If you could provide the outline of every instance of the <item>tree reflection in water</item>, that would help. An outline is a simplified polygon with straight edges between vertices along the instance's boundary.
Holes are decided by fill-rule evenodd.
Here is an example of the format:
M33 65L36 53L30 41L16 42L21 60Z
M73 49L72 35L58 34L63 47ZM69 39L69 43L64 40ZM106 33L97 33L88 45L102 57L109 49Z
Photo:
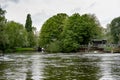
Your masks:
M68 54L66 58L63 54L63 56L58 56L45 58L45 60L52 61L50 62L45 63L46 65L44 69L44 73L45 79L43 80L97 80L100 78L100 74L99 76L98 74L100 70L99 66L98 66L96 61L99 61L99 59L90 59L85 57L75 56L69 56Z
M77 53L79 54L74 53L70 54L63 54L65 53L59 54L52 54L34 53L26 53L22 54L13 54L5 55L3 60L0 57L0 80L120 80L120 54L83 54Z

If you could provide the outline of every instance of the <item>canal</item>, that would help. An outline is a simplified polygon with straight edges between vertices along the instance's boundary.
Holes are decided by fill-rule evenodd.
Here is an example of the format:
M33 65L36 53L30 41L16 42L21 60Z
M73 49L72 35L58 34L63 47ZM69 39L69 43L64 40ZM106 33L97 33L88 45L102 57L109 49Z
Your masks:
M109 53L99 54L100 53L94 54L76 53L68 53L70 54L61 53L55 54L39 53L35 52L37 53L21 53L7 54L3 57L0 57L0 80L120 80L120 54L113 54Z

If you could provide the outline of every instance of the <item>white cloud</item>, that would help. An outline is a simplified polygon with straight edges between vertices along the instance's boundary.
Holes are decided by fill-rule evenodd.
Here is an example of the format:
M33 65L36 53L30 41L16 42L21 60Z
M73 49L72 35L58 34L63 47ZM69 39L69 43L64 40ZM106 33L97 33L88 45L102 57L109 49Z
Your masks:
M50 14L49 14L43 10L42 11L33 15L32 16L34 24L33 22L34 27L35 26L37 26L41 27L46 20L50 17Z
M41 26L45 21L46 20L53 15L57 14L58 13L68 13L66 14L70 15L76 12L82 14L87 13L91 13L96 15L100 21L103 27L104 26L108 23L114 18L120 16L120 10L119 12L120 4L119 6L120 1L118 0L0 0L1 6L7 11L6 18L9 20L13 20L19 22L23 24L25 24L26 17L28 13L30 13L32 17L33 22L33 26L36 26L38 30L39 30Z
M91 12L96 14L96 15L99 19L102 25L104 26L114 18L118 16L120 16L119 13L120 15L120 13L119 9L118 11L119 7L118 1L120 0L97 0L95 5L94 6L94 7L88 9L87 12Z

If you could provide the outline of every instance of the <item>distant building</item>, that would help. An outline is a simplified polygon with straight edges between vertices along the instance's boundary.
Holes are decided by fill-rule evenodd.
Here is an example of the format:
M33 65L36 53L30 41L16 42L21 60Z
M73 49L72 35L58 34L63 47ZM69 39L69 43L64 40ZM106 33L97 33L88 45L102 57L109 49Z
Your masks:
M107 40L95 39L94 38L91 42L93 47L101 47L106 45L107 41Z

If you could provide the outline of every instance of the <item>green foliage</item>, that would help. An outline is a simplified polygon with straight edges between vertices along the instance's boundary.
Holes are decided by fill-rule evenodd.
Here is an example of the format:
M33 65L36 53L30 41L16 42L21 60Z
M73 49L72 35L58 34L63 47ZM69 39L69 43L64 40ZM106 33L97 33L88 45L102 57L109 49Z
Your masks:
M114 43L113 42L113 36L111 35L111 31L110 24L107 24L107 28L104 30L106 31L105 38L107 39L107 43L110 44Z
M112 46L106 46L105 48L104 46L104 51L109 51L110 53L113 48Z
M5 31L8 37L9 43L9 48L22 47L27 46L28 45L27 38L27 33L22 24L14 22L15 21L9 21L11 22L7 22Z
M61 44L63 45L61 45L62 51L63 52L76 52L79 48L79 43L78 45L77 41L72 40L72 38L65 38L67 39L63 39Z
M36 39L35 34L31 31L32 32L27 32L28 37L27 35L28 39L27 37L28 42L28 46L31 47L37 46L36 45Z
M5 16L4 16L6 12L6 11L1 8L0 9L0 23L3 22L5 22Z
M87 14L85 14L81 16L81 28L80 32L82 33L80 33L83 39L83 42L80 44L88 44L91 40L91 39L95 38L93 39L99 38L101 34L101 30L99 22L95 16L93 15Z
M53 53L60 52L61 51L60 44L58 41L54 41L56 42L51 42L48 46L46 51L49 52Z
M6 17L4 16L6 11L1 9L0 7L0 52L7 52L5 51L9 52L13 52L15 48L22 47L32 47L36 45L36 38L37 38L34 33L33 31L35 31L35 27L32 27L32 22L30 14L27 15L26 23L25 25L25 29L24 26L22 24L12 21L6 22L8 21L4 18Z
M95 16L94 15L86 14L85 14L81 16L77 13L73 14L73 15L69 17L65 14L58 14L52 17L46 21L42 27L40 34L39 40L40 38L39 43L40 47L49 48L47 49L51 51L51 52L55 50L55 52L61 52L59 51L64 52L74 52L72 51L76 52L79 49L81 44L84 45L88 44L91 40L91 39L96 38L100 38L102 28L100 26L99 22ZM55 46L59 46L59 48L55 48ZM55 42L56 42L58 41L60 42L56 44ZM60 48L62 49L59 49Z
M85 14L81 16L77 13L74 14L67 19L64 25L63 31L61 35L62 37L61 36L62 41L61 39L62 43L61 41L62 47L62 52L68 52L77 51L80 47L81 43L83 45L89 44L88 43L92 40L90 39L97 38L101 32L98 22L96 20L95 16L87 14Z
M31 32L32 30L32 24L31 15L29 14L27 14L27 19L26 20L25 27L27 31L27 32Z
M64 20L69 16L65 15L67 14L62 13L58 14L50 18L44 23L40 32L39 41L40 48L41 47L47 47L50 43L55 41L58 40L59 40L60 35L63 30L64 22Z
M29 51L35 51L35 49L33 48L16 48L15 51L18 52Z
M7 46L8 42L8 38L5 32L5 27L6 21L5 16L4 16L6 11L4 9L3 11L1 7L0 10L0 51L4 52Z
M32 24L31 15L29 13L27 16L25 27L27 31L28 37L27 35L28 45L27 47L32 47L36 46L36 38L34 32L34 30L37 28L33 27L32 28Z
M113 19L110 25L110 28L111 34L113 38L114 43L116 43L116 44L120 42L120 17L116 17L118 18Z
M79 42L83 41L82 40L82 37L81 36L77 36L81 33L79 32L80 30L80 26L81 28L80 23L80 15L78 14L73 14L72 16L67 19L66 20L64 26L63 31L61 35L61 42L62 52L70 52L77 51L77 50L79 47Z

